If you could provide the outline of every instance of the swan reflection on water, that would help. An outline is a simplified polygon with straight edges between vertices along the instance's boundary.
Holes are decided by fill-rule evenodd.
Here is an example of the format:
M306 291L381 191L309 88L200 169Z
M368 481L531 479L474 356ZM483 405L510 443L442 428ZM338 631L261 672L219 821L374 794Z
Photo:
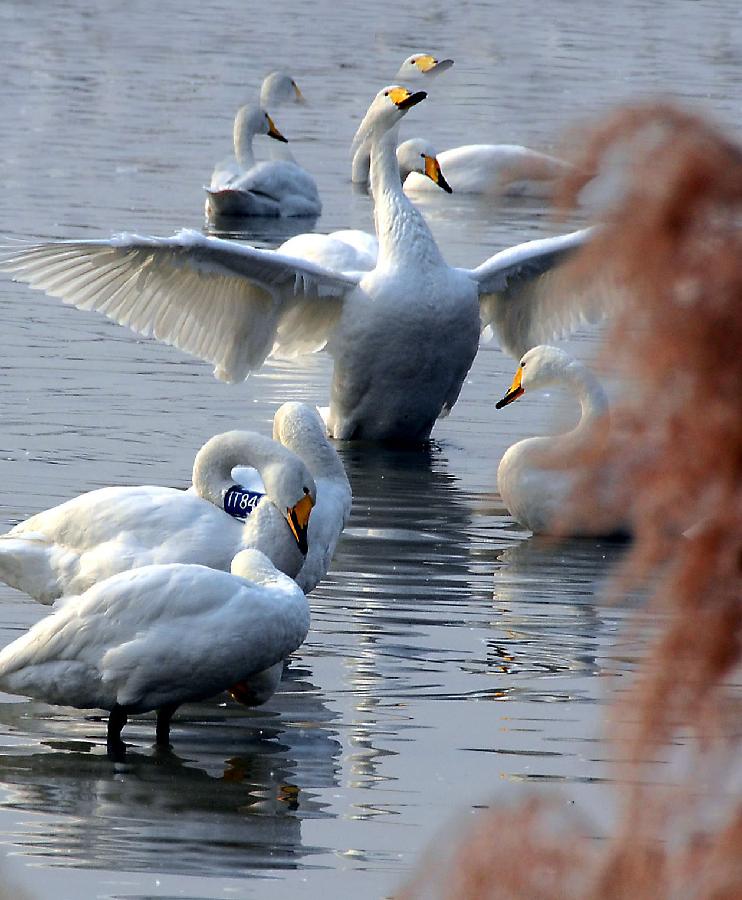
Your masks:
M16 839L26 855L114 870L149 870L203 875L248 874L271 868L297 867L306 856L327 851L302 843L302 820L330 816L321 791L337 785L341 747L333 724L336 716L329 710L306 670L296 664L285 674L283 688L266 709L246 710L213 702L183 706L182 736L176 752L131 746L123 763L111 764L100 741L89 736L100 727L80 719L79 711L53 709L35 701L0 703L0 729L11 736L13 746L1 756L0 793L1 807L46 814ZM147 722L134 720L130 739L147 744ZM42 741L27 739L30 724L39 719L44 727L33 731L54 735Z

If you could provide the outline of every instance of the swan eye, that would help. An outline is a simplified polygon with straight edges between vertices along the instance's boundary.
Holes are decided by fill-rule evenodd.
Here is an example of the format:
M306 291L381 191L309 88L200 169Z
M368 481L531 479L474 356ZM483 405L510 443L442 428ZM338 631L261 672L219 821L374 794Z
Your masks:
M521 368L525 368L526 363L524 362L526 361L521 361L520 366Z
M389 91L385 91L384 94L384 96L389 96Z

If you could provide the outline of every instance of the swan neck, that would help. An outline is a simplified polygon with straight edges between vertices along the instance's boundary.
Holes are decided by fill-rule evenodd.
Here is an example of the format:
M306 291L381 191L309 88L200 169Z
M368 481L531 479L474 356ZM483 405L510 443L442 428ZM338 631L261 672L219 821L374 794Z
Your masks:
M376 231L379 243L378 267L392 261L398 265L412 264L419 267L421 263L427 265L438 265L443 263L439 250L422 215L404 194L396 152L398 140L398 125L381 135L374 135L371 147L371 186L374 199L374 211Z
M246 170L252 168L255 164L255 159L253 149L253 145L254 131L250 128L248 123L238 114L235 120L233 133L234 151L236 159L242 168Z
M233 485L232 470L237 466L246 466L253 467L260 473L271 461L275 461L276 447L273 441L261 435L245 432L228 432L216 436L207 442L197 454L194 463L192 480L195 491L202 498L222 509L225 492Z
M579 446L585 438L585 432L589 432L599 419L607 426L609 411L607 396L603 388L598 380L589 369L581 365L574 364L569 367L564 376L564 380L567 386L578 400L581 408L581 414L579 422L573 430L551 440L567 448L573 444Z

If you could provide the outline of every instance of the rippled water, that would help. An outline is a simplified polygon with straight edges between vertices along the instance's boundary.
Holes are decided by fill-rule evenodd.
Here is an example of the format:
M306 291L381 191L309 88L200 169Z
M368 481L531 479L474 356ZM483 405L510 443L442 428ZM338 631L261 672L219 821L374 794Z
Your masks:
M475 807L511 800L534 785L585 811L598 833L615 803L609 747L601 740L601 713L632 669L646 632L621 633L632 608L602 602L600 590L623 548L589 540L556 545L529 537L508 519L494 490L497 461L510 442L575 416L567 397L537 395L495 414L492 401L510 382L514 363L489 345L479 355L458 405L425 452L341 446L355 495L352 520L327 580L311 595L313 627L273 701L253 712L215 701L181 708L173 725L173 752L153 750L151 719L137 717L127 730L131 748L125 764L113 764L104 753L104 718L0 694L0 850L3 875L40 897L250 897L383 896L400 884L424 846ZM167 235L179 227L202 227L203 183L229 148L232 115L270 68L289 66L311 104L277 111L274 118L318 180L325 210L316 228L371 227L371 203L349 187L347 146L369 99L408 54L420 48L455 57L456 65L404 122L404 135L428 132L440 149L472 141L513 141L553 150L567 125L626 97L671 91L736 129L742 62L737 2L522 3L497 10L492 3L430 3L406 13L387 0L370 4L178 4L124 4L0 2L1 233L28 236L103 236L120 229ZM213 380L209 367L2 279L0 285L3 402L0 435L0 527L81 491L110 483L188 484L193 453L208 436L233 426L269 430L274 408L288 398L327 403L330 364L323 355L292 364L272 363L242 386L228 387ZM425 201L432 226L451 264L474 265L499 248L560 228L532 201L493 205L442 195ZM0 585L0 645L9 642L46 611ZM267 223L249 239L270 247L307 223ZM598 336L583 333L568 346L584 358L593 355Z

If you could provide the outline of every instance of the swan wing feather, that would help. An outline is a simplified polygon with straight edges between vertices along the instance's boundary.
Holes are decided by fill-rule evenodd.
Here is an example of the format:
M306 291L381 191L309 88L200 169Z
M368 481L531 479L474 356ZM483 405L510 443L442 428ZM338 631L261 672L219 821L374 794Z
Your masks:
M286 255L184 230L169 238L121 234L107 240L60 241L0 247L0 269L11 272L15 278L79 308L98 311L138 333L172 345L215 366L215 376L233 382L242 380L276 350L290 356L323 345L339 316L344 296L357 285L357 277ZM286 319L291 321L289 328L280 328Z
M495 254L475 269L467 271L479 286L482 329L493 329L498 335L502 348L516 358L531 347L541 343L547 343L575 329L581 324L599 319L605 310L605 291L596 287L588 293L584 288L574 288L569 278L563 275L561 264L588 241L594 230L587 228L564 235L530 241L506 249Z

